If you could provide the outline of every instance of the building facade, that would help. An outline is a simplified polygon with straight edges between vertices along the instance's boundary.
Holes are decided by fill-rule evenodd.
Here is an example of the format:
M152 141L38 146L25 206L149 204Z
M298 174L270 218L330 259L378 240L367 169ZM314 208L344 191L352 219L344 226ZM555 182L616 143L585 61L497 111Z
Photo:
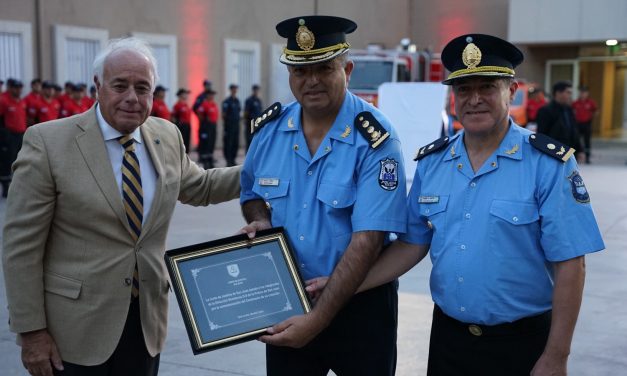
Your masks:
M239 97L242 101L249 95L252 84L261 84L264 103L291 100L285 67L277 61L285 42L276 33L274 27L281 19L308 14L325 14L343 16L355 20L360 27L349 38L353 48L366 48L370 43L393 49L407 36L417 48L439 52L448 40L462 33L475 32L493 34L510 40L525 49L526 60L516 73L520 77L548 88L558 79L569 79L575 83L590 86L592 97L600 103L602 110L594 125L596 134L610 136L618 134L626 122L625 70L627 66L627 16L627 3L623 0L599 0L592 2L580 0L467 0L462 2L450 0L263 0L259 1L245 0L112 0L105 2L94 0L0 0L0 78L17 77L28 83L33 76L62 83L69 81L92 83L91 61L108 39L134 35L144 38L153 45L159 66L160 84L168 88L167 102L172 106L177 87L188 87L194 96L201 91L203 79L211 79L219 101L227 95L229 83L240 85ZM618 39L617 47L610 49L604 45L607 39Z

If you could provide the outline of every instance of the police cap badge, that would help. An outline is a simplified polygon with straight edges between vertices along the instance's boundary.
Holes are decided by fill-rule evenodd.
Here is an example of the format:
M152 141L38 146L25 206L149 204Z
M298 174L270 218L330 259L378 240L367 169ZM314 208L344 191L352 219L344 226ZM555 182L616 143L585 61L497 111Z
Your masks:
M314 64L332 59L349 51L349 45L346 41L346 34L353 32L357 27L356 23L348 19L332 16L304 16L285 20L276 25L276 30L280 36L287 38L287 44L280 58L281 62L287 65L301 65Z
M490 35L480 34L466 34L458 37L450 41L444 48L441 55L442 62L447 69L451 72L447 78L443 83L449 85L456 79L465 77L476 76L509 77L514 77L515 73L514 68L520 64L524 58L522 52L512 44L504 40Z

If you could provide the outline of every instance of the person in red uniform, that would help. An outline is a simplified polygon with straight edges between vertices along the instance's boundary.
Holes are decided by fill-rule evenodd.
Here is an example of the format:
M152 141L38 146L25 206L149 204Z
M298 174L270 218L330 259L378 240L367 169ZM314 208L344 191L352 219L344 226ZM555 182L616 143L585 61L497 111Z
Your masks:
M591 145L590 141L592 130L592 120L598 109L596 102L593 99L589 98L589 91L587 87L582 86L579 91L579 97L572 105L580 137L582 137L585 151L585 163L590 164L590 153Z
M82 97L80 89L77 85L72 84L68 89L68 87L66 84L66 93L69 89L69 98L61 103L61 118L73 116L84 112L85 110L81 103L81 97Z
M58 100L54 96L54 91L55 85L47 80L42 83L42 104L39 110L37 117L39 123L58 119L60 115L61 106Z
M71 95L74 90L75 90L75 84L70 81L66 81L64 85L64 87L63 92L58 96L59 104L60 102L62 109L65 105L65 102L67 102L71 101Z
M195 111L200 123L199 130L199 140L198 147L199 161L203 166L206 169L214 168L214 163L213 154L216 138L216 130L219 113L218 107L214 100L216 92L211 89L205 92L206 96L205 97Z
M26 117L26 104L21 98L23 85L21 81L14 79L7 79L7 91L1 94L0 105L0 125L2 142L0 142L4 154L0 162L0 181L3 187L3 197L5 197L10 183L10 167L16 159L18 153L21 148L23 135L27 128Z
M42 97L41 93L42 85L41 79L37 78L31 80L31 89L30 93L23 98L26 105L27 117L27 126L30 126L38 122L37 115L42 104Z
M165 102L165 94L167 89L159 84L155 89L153 96L153 106L151 116L153 116L165 119L169 121L171 120L171 114Z
M176 93L178 100L175 104L172 111L172 120L176 125L181 133L187 153L190 151L191 119L191 109L187 101L190 91L184 88L180 88Z
M95 103L97 99L96 98L96 89L94 85L93 84L90 88L90 92L89 96L85 95L82 99L82 103L83 105L86 109L90 109Z
M544 96L544 92L540 89L531 86L529 88L528 95L529 95L526 109L527 113L527 123L526 127L533 131L537 130L537 122L536 122L538 110L545 105L547 102Z
M79 83L76 85L78 92L78 100L79 106L81 110L81 113L86 111L91 107L87 100L86 99L88 98L87 93L87 85L84 83Z

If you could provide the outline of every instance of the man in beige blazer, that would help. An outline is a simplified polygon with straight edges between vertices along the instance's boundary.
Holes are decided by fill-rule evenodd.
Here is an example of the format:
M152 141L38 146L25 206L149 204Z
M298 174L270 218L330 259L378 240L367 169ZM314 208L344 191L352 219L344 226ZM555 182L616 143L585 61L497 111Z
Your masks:
M24 136L24 145L14 166L14 179L9 191L4 232L3 263L10 317L10 329L18 334L24 365L32 375L156 375L166 334L169 283L163 258L167 231L177 201L198 206L218 203L239 197L239 167L202 170L187 157L181 135L171 122L149 116L152 105L152 95L157 78L154 57L145 43L131 37L112 42L94 61L94 79L98 92L98 103L85 113L68 118L30 127ZM130 226L123 195L122 161L127 152L117 139L125 135L132 136L140 171L143 194L143 210L140 214L140 232ZM138 281L138 295L131 290Z

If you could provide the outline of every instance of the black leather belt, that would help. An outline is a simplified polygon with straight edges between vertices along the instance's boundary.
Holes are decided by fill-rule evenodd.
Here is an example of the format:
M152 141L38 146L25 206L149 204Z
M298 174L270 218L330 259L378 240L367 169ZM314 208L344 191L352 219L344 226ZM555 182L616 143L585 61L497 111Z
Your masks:
M520 319L513 322L494 325L486 325L461 322L445 314L439 306L435 305L434 310L435 315L451 323L474 336L499 336L514 335L540 331L549 329L551 324L551 319L552 309L541 314Z

